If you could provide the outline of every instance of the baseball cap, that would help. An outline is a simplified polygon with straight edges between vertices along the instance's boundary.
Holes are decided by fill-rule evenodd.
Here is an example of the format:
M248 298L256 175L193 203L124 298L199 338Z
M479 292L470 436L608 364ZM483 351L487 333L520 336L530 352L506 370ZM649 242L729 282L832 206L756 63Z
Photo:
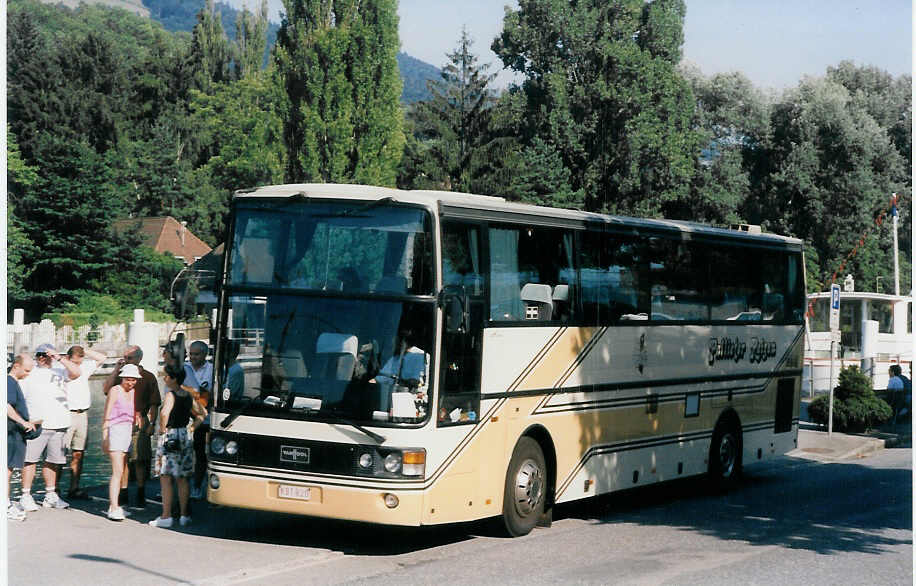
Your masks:
M56 352L55 348L52 344L48 343L43 343L38 346L35 351L36 354L52 352Z
M133 378L138 379L142 378L137 366L132 364L125 364L120 370L118 375L122 378Z

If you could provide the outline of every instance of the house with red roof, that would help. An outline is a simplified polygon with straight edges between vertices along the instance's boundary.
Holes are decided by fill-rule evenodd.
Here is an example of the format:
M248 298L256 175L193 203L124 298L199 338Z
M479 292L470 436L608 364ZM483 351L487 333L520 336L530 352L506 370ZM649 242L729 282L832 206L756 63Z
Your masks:
M164 217L128 218L115 221L113 227L117 233L134 232L139 233L142 244L162 253L170 254L181 260L185 265L189 265L208 254L212 249L188 229L185 222L181 222L170 216Z

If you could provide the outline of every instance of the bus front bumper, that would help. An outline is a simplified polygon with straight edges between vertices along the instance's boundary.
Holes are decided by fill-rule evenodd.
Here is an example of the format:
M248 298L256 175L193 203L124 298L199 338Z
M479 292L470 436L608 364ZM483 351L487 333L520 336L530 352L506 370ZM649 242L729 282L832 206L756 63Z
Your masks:
M420 526L423 499L423 490L392 490L333 485L318 483L267 479L210 470L207 500L217 505L346 520L395 525ZM389 506L393 503L392 496L396 499L396 506Z

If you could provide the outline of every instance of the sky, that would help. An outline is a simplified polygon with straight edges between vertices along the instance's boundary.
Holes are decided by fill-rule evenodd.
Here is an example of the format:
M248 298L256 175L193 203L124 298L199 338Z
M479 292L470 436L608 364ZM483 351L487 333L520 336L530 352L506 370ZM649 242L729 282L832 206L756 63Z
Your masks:
M760 88L779 90L794 86L805 76L823 76L827 67L848 59L859 65L874 65L896 76L912 72L912 0L687 0L683 57L708 76L719 72L740 71ZM455 48L463 25L467 27L480 63L491 64L489 73L498 73L502 65L488 47L501 29L505 5L518 6L513 0L399 0L401 51L440 68L447 61L446 54ZM282 6L281 0L269 0L273 20ZM513 78L505 72L496 79L496 86L507 85ZM255 4L254 0L230 0L234 5Z

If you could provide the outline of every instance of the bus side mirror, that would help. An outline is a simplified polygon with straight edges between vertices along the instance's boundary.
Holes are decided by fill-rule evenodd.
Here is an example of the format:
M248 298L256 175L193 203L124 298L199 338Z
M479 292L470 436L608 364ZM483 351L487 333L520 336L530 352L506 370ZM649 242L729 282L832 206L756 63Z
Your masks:
M170 298L174 317L180 321L185 321L216 307L218 294L218 282L215 271L203 269L195 269L193 265L182 269L172 282L170 289Z
M439 306L443 308L445 323L445 329L446 333L464 333L468 331L469 315L469 306L467 293L463 286L447 285L441 290L439 296Z
M193 272L185 267L175 278L170 287L172 311L175 318L182 321L193 317L196 313L196 306L198 291L198 283Z

